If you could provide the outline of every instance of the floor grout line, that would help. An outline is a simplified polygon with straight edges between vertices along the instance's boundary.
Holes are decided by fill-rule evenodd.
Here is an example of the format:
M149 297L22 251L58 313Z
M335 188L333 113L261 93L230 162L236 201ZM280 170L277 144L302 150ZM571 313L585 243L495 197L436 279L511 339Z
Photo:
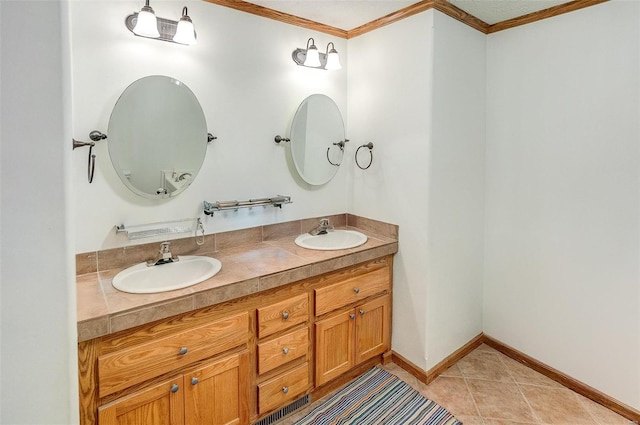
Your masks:
M483 424L485 424L484 418L481 413L474 396L472 392L467 379L464 375L464 372L459 368L458 368L463 376L463 379L469 395L470 396L477 413L478 416Z

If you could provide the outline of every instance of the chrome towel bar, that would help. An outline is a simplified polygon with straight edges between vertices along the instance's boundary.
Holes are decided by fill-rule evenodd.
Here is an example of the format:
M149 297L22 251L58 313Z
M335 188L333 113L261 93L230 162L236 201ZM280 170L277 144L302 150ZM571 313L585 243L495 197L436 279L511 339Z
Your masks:
M290 196L277 195L277 196L269 198L250 199L246 201L219 201L212 203L205 201L203 203L204 214L211 216L213 215L215 211L230 210L237 210L241 208L251 208L255 206L268 206L270 205L281 208L283 204L287 204L292 202Z

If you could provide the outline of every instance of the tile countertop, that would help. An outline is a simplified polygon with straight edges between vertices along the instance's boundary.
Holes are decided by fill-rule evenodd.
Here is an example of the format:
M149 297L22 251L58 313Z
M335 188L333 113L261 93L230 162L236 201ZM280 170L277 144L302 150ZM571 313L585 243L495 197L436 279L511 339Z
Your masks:
M116 290L111 283L112 279L123 267L77 275L77 319L78 341L83 341L110 334L137 326L259 292L398 252L397 231L395 237L382 236L362 227L343 227L360 231L368 236L367 242L359 247L344 250L326 251L310 250L299 247L294 243L295 235L229 248L223 248L204 254L219 259L222 263L222 270L212 278L187 288L168 292L149 294L131 294Z

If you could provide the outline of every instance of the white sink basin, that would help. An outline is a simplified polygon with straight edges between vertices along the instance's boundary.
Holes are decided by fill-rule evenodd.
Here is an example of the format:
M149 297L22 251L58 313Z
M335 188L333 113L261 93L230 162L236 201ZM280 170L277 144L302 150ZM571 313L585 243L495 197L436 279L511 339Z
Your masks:
M201 282L217 274L222 268L221 262L214 258L202 256L179 256L179 261L171 263L147 267L146 263L141 263L128 268L118 273L112 280L112 285L118 290L130 293L154 293L170 291L184 288Z
M320 250L338 250L352 248L362 245L367 241L367 236L360 232L349 230L336 230L327 232L329 233L314 236L308 233L303 234L298 236L295 240L296 245L307 249Z

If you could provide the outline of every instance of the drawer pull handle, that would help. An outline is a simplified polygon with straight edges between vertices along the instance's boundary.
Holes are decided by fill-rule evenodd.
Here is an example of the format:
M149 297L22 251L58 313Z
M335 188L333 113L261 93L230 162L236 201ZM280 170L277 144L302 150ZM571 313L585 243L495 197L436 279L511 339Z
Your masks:
M355 319L355 315L354 313L350 313L349 315L350 319Z
M366 312L362 309L359 310L360 315L364 315L365 313Z
M179 390L179 386L176 384L172 384L171 389L170 388L171 393L177 393Z
M181 355L183 355L187 354L188 350L187 347L181 347L179 351L180 356Z
M289 317L289 313L285 311L285 312L282 313L282 316L283 320L287 320Z
M286 394L289 392L289 388L285 386L285 387L282 388L283 393Z
M283 352L286 356L289 352L289 348L285 347L284 349L283 347Z
M354 291L357 295L360 291L360 288L356 287L355 289L354 287Z
M191 382L192 385L197 385L199 382L198 378L196 377L192 377Z

